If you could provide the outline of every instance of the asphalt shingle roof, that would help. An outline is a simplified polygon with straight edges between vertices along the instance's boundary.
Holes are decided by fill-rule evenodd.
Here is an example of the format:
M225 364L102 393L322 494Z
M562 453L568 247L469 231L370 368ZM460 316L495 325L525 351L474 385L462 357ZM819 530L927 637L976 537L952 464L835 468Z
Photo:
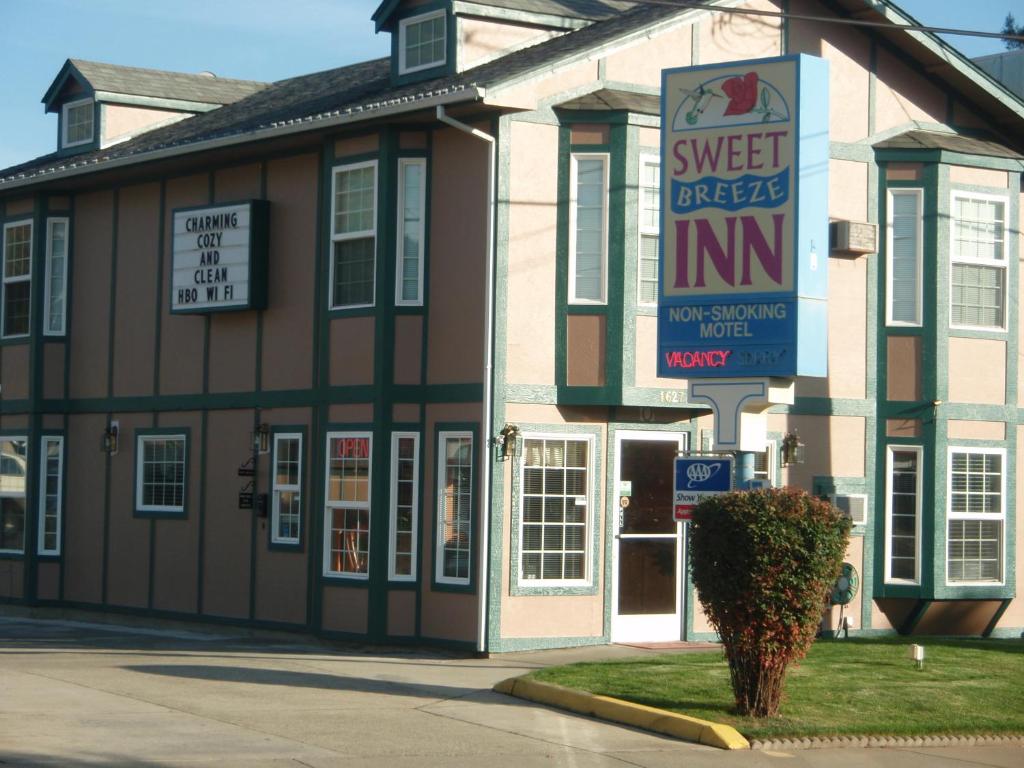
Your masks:
M103 149L70 156L48 155L0 171L0 183L42 175L73 166L95 165L99 169L105 161L129 157L157 150L249 133L260 129L307 121L313 129L317 121L339 115L366 112L369 118L377 108L391 104L412 103L440 94L471 90L474 86L487 87L518 78L540 68L639 30L684 10L663 6L639 6L581 29L516 52L456 75L400 86L391 86L389 58L380 59L275 82L246 97L222 107L143 134L129 141Z
M593 21L605 20L623 11L632 9L640 3L636 0L469 0L475 4L531 13L587 19Z
M182 73L115 65L70 58L70 62L95 90L126 95L153 97L220 105L232 103L266 88L266 83L215 77L210 75Z

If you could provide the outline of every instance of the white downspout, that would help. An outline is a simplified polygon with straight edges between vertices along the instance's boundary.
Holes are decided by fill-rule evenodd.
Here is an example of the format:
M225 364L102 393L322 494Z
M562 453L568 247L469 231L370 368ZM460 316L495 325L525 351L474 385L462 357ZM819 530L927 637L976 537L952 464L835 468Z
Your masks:
M489 593L489 535L491 504L492 443L493 379L493 361L494 279L496 199L494 187L496 171L496 142L495 137L448 116L443 105L436 105L436 116L439 121L487 142L489 146L487 185L487 235L486 294L484 336L483 409L481 431L481 498L486 513L480 536L478 623L477 653L487 652L487 612Z

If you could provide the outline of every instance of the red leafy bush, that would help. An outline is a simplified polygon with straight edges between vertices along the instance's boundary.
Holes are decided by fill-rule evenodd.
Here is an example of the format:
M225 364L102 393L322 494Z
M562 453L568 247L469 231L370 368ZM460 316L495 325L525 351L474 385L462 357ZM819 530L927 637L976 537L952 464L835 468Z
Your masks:
M689 540L689 556L698 596L708 618L723 643L738 712L757 717L777 715L788 665L804 656L814 638L832 585L839 573L849 537L850 521L831 505L800 490L790 488L735 492L705 499L694 511Z

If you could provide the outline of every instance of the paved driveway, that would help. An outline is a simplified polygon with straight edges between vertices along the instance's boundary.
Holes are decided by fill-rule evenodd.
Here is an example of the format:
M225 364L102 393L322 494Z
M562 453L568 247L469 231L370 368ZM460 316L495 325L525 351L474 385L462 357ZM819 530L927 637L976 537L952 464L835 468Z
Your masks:
M364 766L526 768L545 766L601 767L804 766L999 766L1024 766L1024 748L986 747L938 750L811 750L788 753L724 752L527 704L489 691L494 682L544 665L588 658L636 655L642 650L618 647L507 655L481 661L432 652L351 649L286 638L282 641L190 631L142 629L77 622L0 617L0 766L292 766L360 768Z

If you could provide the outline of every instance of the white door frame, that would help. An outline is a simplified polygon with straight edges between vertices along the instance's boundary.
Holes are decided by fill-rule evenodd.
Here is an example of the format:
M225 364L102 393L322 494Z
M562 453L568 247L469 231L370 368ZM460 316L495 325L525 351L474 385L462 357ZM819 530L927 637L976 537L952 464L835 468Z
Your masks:
M615 456L613 482L613 491L610 495L612 550L611 609L610 617L612 642L658 642L677 641L684 638L685 606L684 596L685 580L681 578L685 568L684 537L683 523L676 522L676 534L626 534L625 538L663 538L676 540L676 566L677 582L675 612L671 614L633 615L620 616L618 612L619 560L619 546L622 536L619 532L619 493L621 477L622 442L634 440L674 442L680 451L685 449L689 435L681 432L650 430L620 430L615 432Z

